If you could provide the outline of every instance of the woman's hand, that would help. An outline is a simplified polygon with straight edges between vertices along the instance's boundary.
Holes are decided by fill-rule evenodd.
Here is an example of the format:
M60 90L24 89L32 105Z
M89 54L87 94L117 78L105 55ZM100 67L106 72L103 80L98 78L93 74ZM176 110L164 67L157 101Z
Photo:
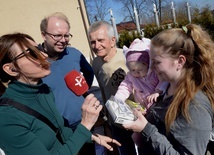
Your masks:
M99 114L102 109L103 106L99 104L101 103L97 100L97 98L92 94L91 94L86 97L84 102L82 106L82 117L81 124L85 126L88 130L92 130L91 129L96 122L98 118Z
M92 140L93 140L98 144L103 146L108 149L108 150L113 151L113 148L109 143L115 144L119 146L121 146L121 145L118 141L107 136L102 135L98 134L92 134Z
M125 124L123 124L123 127L128 130L131 130L135 132L141 132L145 127L148 122L144 116L145 115L140 114L142 113L136 109L134 109L134 113L137 118L137 120L133 122Z

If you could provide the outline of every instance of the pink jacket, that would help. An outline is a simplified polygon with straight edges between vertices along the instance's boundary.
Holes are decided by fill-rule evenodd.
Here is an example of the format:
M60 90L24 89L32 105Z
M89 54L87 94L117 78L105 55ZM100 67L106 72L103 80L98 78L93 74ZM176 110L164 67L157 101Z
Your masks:
M132 92L133 92L135 101L139 103L147 109L154 103L148 103L146 98L151 94L157 89L162 90L163 92L165 91L168 84L165 82L159 82L158 78L155 72L156 71L151 71L150 73L143 78L136 78L132 76L130 72L128 72L125 78L121 83L115 95L115 97L120 99L124 101L129 97Z

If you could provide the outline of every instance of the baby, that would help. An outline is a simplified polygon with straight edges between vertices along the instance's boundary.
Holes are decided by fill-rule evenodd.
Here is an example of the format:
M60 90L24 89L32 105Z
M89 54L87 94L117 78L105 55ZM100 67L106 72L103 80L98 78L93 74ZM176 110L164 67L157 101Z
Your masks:
M150 50L150 39L144 38L142 40L138 39L135 39L132 43L128 49L125 45L123 48L124 53L126 58L126 64L129 70L125 78L121 83L114 97L124 101L133 93L134 97L134 101L138 103L140 108L140 106L141 106L145 108L143 114L145 114L147 109L153 104L153 102L157 100L157 97L165 91L168 84L165 82L160 82L157 75L154 70L151 70L149 66L150 66L149 52ZM140 147L140 143L138 142L140 137L141 136L136 133L135 132L132 136L133 140L135 141L136 145Z

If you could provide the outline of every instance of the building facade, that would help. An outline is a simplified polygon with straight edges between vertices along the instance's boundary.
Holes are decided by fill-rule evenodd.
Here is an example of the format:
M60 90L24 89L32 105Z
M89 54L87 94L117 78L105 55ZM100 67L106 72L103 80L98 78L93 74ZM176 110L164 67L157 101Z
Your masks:
M81 51L87 58L91 58L91 52L89 44L87 35L87 31L89 24L84 3L84 0L60 0L62 1L56 0L1 0L0 3L0 22L1 20L0 36L7 33L19 32L26 33L30 35L35 39L37 43L42 43L42 38L40 32L40 23L43 18L48 15L54 12L63 12L68 18L70 22L71 26L70 32L73 36L70 42L71 46L73 46Z

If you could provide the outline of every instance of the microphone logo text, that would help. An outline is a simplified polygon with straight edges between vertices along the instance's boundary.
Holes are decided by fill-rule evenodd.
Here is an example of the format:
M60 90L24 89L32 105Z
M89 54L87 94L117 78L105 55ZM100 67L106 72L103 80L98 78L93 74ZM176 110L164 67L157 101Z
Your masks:
M86 82L82 76L77 76L75 79L76 82L75 85L76 86L82 87L83 85L84 83L85 85L85 81Z

